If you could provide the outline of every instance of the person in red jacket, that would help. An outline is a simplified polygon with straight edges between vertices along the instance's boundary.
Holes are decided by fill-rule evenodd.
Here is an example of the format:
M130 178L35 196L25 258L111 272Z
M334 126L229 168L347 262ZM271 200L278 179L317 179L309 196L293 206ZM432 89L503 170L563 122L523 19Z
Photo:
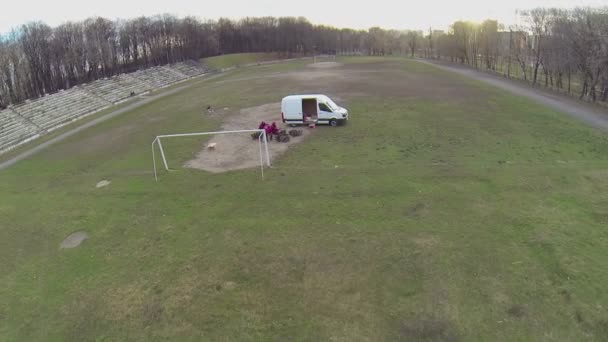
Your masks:
M267 140L272 140L272 128L271 126L267 124L263 129L265 130Z
M275 122L272 122L271 127L271 134L276 135L280 134L279 133L279 130Z

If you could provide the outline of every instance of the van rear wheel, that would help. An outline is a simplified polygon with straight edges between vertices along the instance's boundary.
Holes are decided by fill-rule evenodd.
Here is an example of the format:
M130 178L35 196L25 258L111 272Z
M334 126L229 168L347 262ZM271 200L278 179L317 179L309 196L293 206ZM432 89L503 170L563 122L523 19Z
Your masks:
M333 119L329 121L329 125L332 127L336 127L338 124L337 120Z

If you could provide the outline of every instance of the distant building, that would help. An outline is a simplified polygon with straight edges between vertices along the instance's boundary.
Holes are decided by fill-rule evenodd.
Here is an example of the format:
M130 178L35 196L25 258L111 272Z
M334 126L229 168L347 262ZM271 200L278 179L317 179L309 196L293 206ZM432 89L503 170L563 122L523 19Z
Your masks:
M498 37L498 47L500 51L508 52L510 47L515 50L521 50L527 48L528 38L528 33L523 31L497 31ZM511 38L512 40L512 46L511 43Z

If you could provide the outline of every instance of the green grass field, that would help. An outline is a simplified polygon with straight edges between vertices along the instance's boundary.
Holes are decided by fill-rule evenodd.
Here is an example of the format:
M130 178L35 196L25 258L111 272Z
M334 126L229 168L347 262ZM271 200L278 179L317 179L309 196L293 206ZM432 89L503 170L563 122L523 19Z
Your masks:
M543 106L424 64L398 58L357 58L341 60L344 66L328 70L312 69L303 62L240 69L137 109L78 134L0 173L0 341L148 341L152 340L291 341L604 341L608 335L608 253L608 137ZM208 103L233 110L280 101L286 93L321 92L337 98L351 112L352 120L341 128L318 127L313 135L275 161L262 182L258 169L214 174L179 167L199 149L200 139L174 140L165 144L175 171L161 173L160 183L153 180L150 144L157 134L213 130L221 125L221 117L206 117L200 113ZM60 250L58 245L68 234L83 229L91 237L76 249ZM110 186L96 190L95 184L102 179L112 180Z
M247 64L275 60L279 59L279 55L276 53L241 53L237 54L232 54L216 56L203 59L200 61L210 68L215 70L239 66Z

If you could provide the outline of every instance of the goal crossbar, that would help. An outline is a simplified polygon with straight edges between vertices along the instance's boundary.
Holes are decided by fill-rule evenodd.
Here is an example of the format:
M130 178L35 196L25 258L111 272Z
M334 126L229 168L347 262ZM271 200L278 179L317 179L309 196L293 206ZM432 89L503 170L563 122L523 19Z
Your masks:
M264 158L267 166L270 167L271 165L270 157L265 129L253 129L251 130L238 130L226 131L204 132L191 133L171 134L160 135L156 136L151 145L152 149L152 156L154 168L154 175L156 182L158 180L155 151L155 145L158 145L165 170L169 171L169 168L162 144L161 139L166 138L188 137L212 135L216 135L238 133L260 133L258 140L259 144L260 162L261 171L263 176Z

